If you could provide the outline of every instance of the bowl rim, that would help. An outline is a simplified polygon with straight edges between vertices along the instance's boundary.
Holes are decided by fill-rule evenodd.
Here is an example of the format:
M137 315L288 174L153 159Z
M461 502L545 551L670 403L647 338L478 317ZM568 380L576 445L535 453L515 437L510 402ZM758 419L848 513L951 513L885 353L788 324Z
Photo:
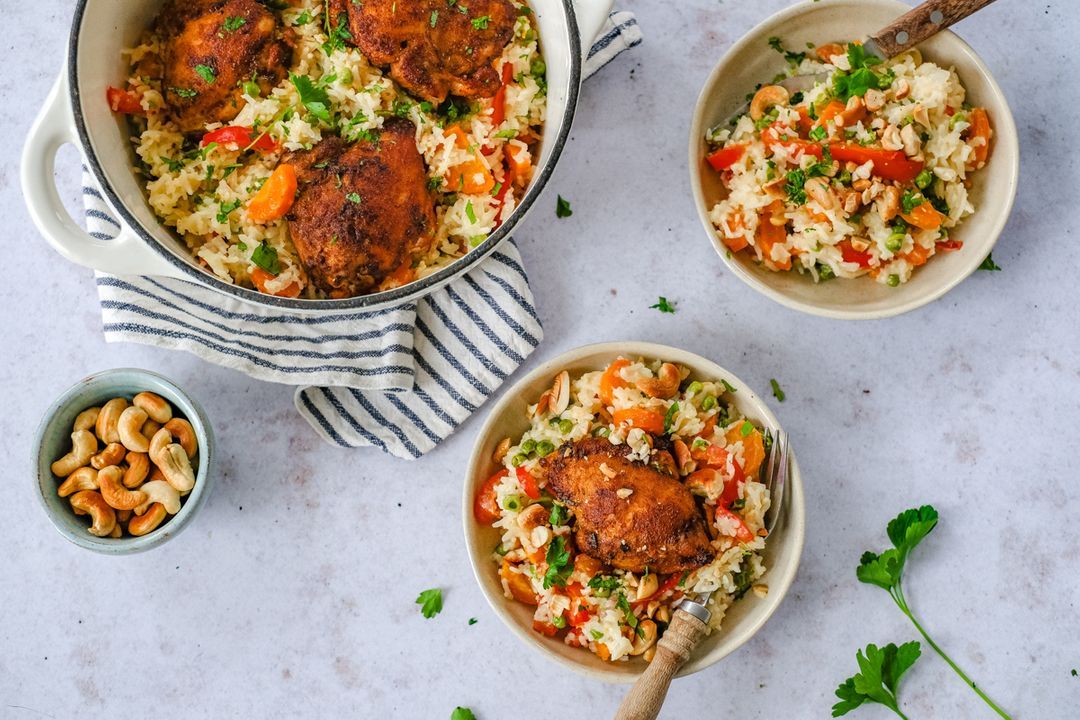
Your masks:
M111 207L142 242L185 275L185 279L254 305L276 309L312 312L336 312L352 310L379 311L427 296L473 269L497 250L534 206L553 174L569 139L578 104L584 61L579 27L572 0L554 0L563 10L567 28L569 67L566 107L561 124L551 140L552 149L546 163L540 168L511 217L488 236L483 243L434 273L397 288L350 298L309 300L288 298L264 294L223 281L173 252L140 222L113 187L92 143L87 119L82 110L82 95L79 82L78 52L88 0L77 0L68 41L67 68L70 104L75 126L87 164ZM172 233L159 221L155 227L165 235Z
M571 661L553 651L549 645L551 641L518 624L507 610L513 602L491 587L481 573L481 555L474 538L474 530L480 529L472 511L474 492L486 462L495 426L522 388L587 356L601 354L663 358L695 367L694 372L704 371L730 380L740 389L763 423L775 428L782 427L764 400L744 381L712 360L683 349L647 341L615 341L578 346L547 360L513 384L490 410L476 437L465 474L461 509L466 548L473 576L488 604L502 623L525 644L557 663L591 679L612 683L633 683L648 666L642 665L637 673L617 672ZM787 564L769 567L770 582L764 613L750 622L737 626L731 647L716 650L710 655L692 655L675 676L682 677L704 670L734 652L753 637L780 607L796 577L805 544L805 497L800 468L793 451L784 543L789 546L791 558ZM719 632L733 633L732 628L726 627Z
M142 552L159 546L179 534L191 521L209 496L213 480L212 468L215 450L215 441L212 429L204 409L189 393L161 374L140 368L123 367L103 370L87 376L69 387L52 401L37 425L32 450L34 487L33 492L49 521L61 536L81 548L108 555L124 555ZM178 404L174 398L166 398L173 405L187 404L192 412L183 407L184 416L192 425L199 443L199 461L195 485L184 501L179 512L152 532L140 537L126 536L121 538L99 537L86 533L74 533L57 516L57 512L45 497L46 487L55 487L57 482L49 467L53 461L45 457L44 448L47 434L58 416L71 407L78 397L90 390L105 389L115 382L116 386L131 388L131 383L120 379L131 376L150 378L183 402Z
M833 6L874 6L893 9L902 14L912 8L899 0L804 0L771 15L749 30L725 52L708 76L696 101L690 125L688 170L694 202L698 217L722 261L735 276L758 292L788 308L824 318L847 320L870 320L894 317L917 309L938 300L975 272L984 259L972 256L957 273L932 291L910 300L880 309L842 309L827 307L794 298L768 284L728 256L711 223L701 180L703 169L700 154L700 144L705 125L704 110L707 99L718 84L734 56L768 35L778 26L812 11ZM966 54L973 68L985 81L991 93L1005 110L1003 116L995 118L995 132L998 138L1005 138L1016 151L1005 158L995 154L994 163L1008 166L1008 200L992 211L997 214L990 230L985 236L991 238L988 253L993 249L1011 215L1019 185L1020 156L1018 131L1007 97L982 59L969 44L949 29L937 34L947 36L961 54Z

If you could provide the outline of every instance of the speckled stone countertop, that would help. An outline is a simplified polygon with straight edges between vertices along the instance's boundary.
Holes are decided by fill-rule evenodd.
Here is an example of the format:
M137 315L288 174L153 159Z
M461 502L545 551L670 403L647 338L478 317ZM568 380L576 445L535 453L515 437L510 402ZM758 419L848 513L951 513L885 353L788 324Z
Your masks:
M908 597L936 639L1004 706L1024 718L1074 718L1080 705L1080 642L1080 485L1075 472L1080 422L1080 323L1077 319L1080 209L1075 137L1078 12L1074 2L998 2L957 29L982 55L1011 99L1023 147L1022 184L1014 213L994 255L1003 272L975 274L940 302L900 318L870 324L828 321L791 312L751 291L723 268L694 215L685 166L686 134L694 99L717 55L784 0L623 1L638 13L647 41L587 83L572 140L544 199L518 233L547 337L527 366L583 343L630 338L674 344L713 358L765 394L775 376L788 396L772 406L792 435L806 480L808 527L802 569L785 603L755 639L717 666L673 685L665 718L825 718L837 683L855 671L855 650L867 643L914 640L916 633L882 591L855 582L854 569L861 551L882 545L886 521L905 507L933 502L943 521L907 567ZM149 711L182 718L263 717L446 718L456 705L470 706L480 718L603 718L613 714L624 688L585 681L533 653L501 626L475 585L464 550L459 511L463 467L485 408L433 454L415 463L324 446L294 411L289 388L258 383L184 354L103 342L91 272L65 262L38 237L26 214L18 185L18 158L27 128L61 66L74 0L11 3L0 78L0 185L8 274L0 289L3 334L1 445L10 470L0 485L0 718L124 717ZM136 365L161 371L194 393L215 420L221 473L207 505L184 535L154 551L128 558L99 557L68 544L53 530L32 497L29 455L33 430L49 401L92 370ZM991 714L936 656L925 654L904 682L902 701L911 718L989 718ZM437 585L445 590L445 610L435 619L423 620L414 601L419 591ZM79 204L76 152L65 150L58 178L65 200ZM675 316L647 309L661 293L678 304ZM556 193L572 201L574 216L555 221ZM858 709L853 718L891 718L883 707Z

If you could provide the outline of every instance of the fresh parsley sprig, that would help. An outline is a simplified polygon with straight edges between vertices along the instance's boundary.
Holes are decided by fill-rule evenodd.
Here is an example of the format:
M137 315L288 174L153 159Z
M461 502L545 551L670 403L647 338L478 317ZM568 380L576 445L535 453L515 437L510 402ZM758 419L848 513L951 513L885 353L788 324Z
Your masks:
M999 716L1008 720L1009 716L988 697L953 661L933 640L914 616L904 594L902 579L905 564L912 550L937 526L939 515L935 508L928 506L906 510L887 524L887 535L894 546L879 554L868 551L862 555L856 575L861 582L874 585L886 590L900 609L908 618L929 645Z
M911 668L921 654L920 644L916 640L898 646L892 643L880 648L871 643L863 650L859 650L856 655L860 672L849 678L836 689L835 693L839 700L832 708L832 717L839 717L868 702L884 705L906 720L907 716L900 710L897 695L898 684L904 673Z
M442 590L437 588L422 590L415 603L421 606L421 612L425 619L430 619L441 612L443 605Z

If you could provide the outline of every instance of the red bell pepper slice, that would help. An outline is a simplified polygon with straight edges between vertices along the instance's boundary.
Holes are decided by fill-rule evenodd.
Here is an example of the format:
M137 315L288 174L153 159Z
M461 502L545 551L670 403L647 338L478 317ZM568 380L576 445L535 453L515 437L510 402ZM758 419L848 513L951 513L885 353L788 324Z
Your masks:
M523 467L519 467L515 469L517 477L522 486L525 493L531 499L536 500L540 498L541 492L538 484L535 478Z
M854 249L849 241L845 240L838 244L841 251L844 262L856 263L863 268L869 268L871 265L871 255L867 252L861 252Z
M502 70L502 82L492 101L493 105L493 111L491 116L492 126L497 127L505 120L506 114L506 88L513 80L513 69L510 63L504 63Z
M878 148L871 148L845 143L832 143L830 147L830 152L833 158L840 162L853 162L861 166L868 161L873 162L874 175L887 180L902 182L912 182L924 168L924 162L909 159L902 151L890 151Z
M940 251L955 251L961 249L963 246L963 241L959 240L947 240L936 243L936 249Z
M733 459L732 464L734 469L733 476L729 479L725 481L724 489L718 501L719 505L726 509L730 507L738 498L739 488L745 483L745 475L743 470L738 461Z
M741 158L745 151L745 145L738 144L720 148L706 157L707 162L719 173L729 168Z
M502 479L508 475L507 470L503 469L486 480L477 493L474 499L474 515L478 522L489 525L501 517L501 512L497 500L496 487Z
M204 135L200 143L203 148L213 143L225 146L233 146L243 149L252 148L266 153L277 149L277 143L267 134L263 133L256 136L252 128L241 126L227 126L209 132Z
M114 112L125 114L135 114L144 115L145 111L141 104L141 97L133 91L121 89L109 86L106 91L106 96L109 107Z
M745 523L739 515L725 508L717 506L715 512L717 518L723 517L727 519L735 521L737 525L735 538L741 543L749 543L754 540L754 536Z

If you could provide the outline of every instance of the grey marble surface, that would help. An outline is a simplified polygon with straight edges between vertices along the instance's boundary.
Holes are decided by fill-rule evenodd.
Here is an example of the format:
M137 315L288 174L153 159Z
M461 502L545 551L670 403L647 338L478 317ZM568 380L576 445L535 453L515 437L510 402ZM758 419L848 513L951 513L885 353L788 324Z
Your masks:
M936 638L1004 706L1023 718L1074 718L1080 705L1078 593L1080 589L1080 492L1075 470L1080 403L1076 232L1080 222L1075 134L1078 9L1072 0L998 3L958 27L995 72L1013 104L1023 147L1022 184L1015 212L994 254L1003 272L978 273L936 304L897 319L860 325L798 315L757 295L726 272L701 230L690 199L684 154L691 105L715 57L783 1L625 0L637 12L648 39L587 83L571 143L541 205L518 232L547 336L527 367L566 349L593 341L635 338L679 345L717 360L764 393L775 376L787 392L787 402L772 404L797 446L807 489L807 543L797 582L779 612L753 640L719 665L674 684L664 717L827 718L834 687L855 669L854 652L868 642L907 641L917 635L882 591L856 583L853 571L862 550L882 545L886 520L908 506L933 502L944 521L908 565L909 598ZM23 137L62 62L73 0L4 3L10 31L0 48L0 195L9 273L0 290L3 324L0 444L10 469L0 487L0 718L121 717L165 712L172 717L281 717L446 718L455 705L471 706L479 718L610 717L624 690L579 678L534 654L500 625L474 584L464 551L458 511L463 467L481 418L475 417L433 454L416 463L323 446L293 411L290 389L258 383L182 354L102 342L91 272L62 261L37 235L23 207L16 168ZM214 417L221 448L217 487L201 514L183 536L150 553L128 558L101 557L79 550L55 533L31 496L31 435L43 409L65 387L92 371L126 364L160 370L191 390ZM925 655L904 682L902 701L911 718L989 718L991 714L936 656ZM446 608L436 619L424 621L413 602L420 589L442 586ZM62 155L58 180L66 199L78 206L77 157L69 148ZM661 293L679 304L675 316L647 309ZM574 217L555 221L556 193L572 201ZM857 710L855 717L886 718L888 711L876 707Z

